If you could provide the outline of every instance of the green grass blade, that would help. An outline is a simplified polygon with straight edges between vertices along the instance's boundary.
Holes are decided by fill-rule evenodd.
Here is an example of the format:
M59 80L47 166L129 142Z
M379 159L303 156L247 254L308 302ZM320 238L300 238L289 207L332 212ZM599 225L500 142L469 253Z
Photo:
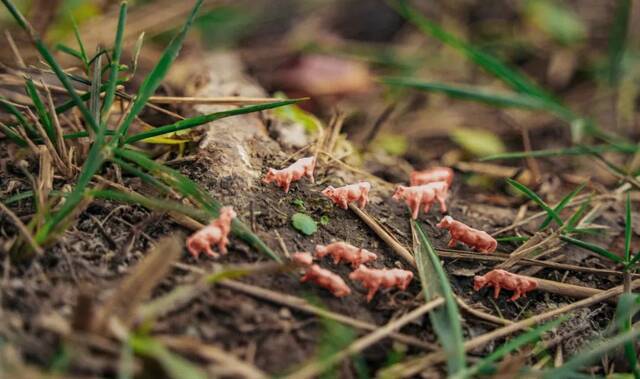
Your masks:
M524 185L512 179L508 178L506 180L510 185L536 203L544 210L547 212L548 216L552 218L559 226L564 225L562 221L553 209L552 209L534 192L530 189Z
M530 237L518 236L506 236L504 237L499 237L495 239L499 242L526 242L529 238Z
M466 369L466 362L461 323L461 319L453 291L448 278L433 247L418 222L412 221L418 237L419 246L414 251L417 267L426 301L430 301L437 297L442 297L445 301L444 307L438 307L429 313L432 325L447 356L448 375L453 375Z
M173 124L163 126L139 133L131 136L124 141L127 145L141 140L195 127L220 119L227 117L261 111L292 104L302 101L301 99L294 99L292 100L288 100L243 107L226 111L217 112L187 119L181 120Z
M117 148L113 150L117 157L134 163L146 170L154 173L155 176L180 193L191 198L208 213L211 218L218 217L220 209L222 205L194 182L178 172L168 167L154 161L143 154L129 149L121 148ZM274 252L238 218L235 218L232 223L232 233L260 252L268 256L279 263L283 260Z
M44 60L51 68L65 88L68 94L73 100L80 111L89 127L95 131L99 130L96 120L92 117L91 113L82 100L73 86L67 75L58 63L32 27L16 7L11 0L1 0L2 2L12 15L16 21L28 34L36 48Z
M625 51L628 32L628 27L631 14L631 0L618 0L616 7L615 14L609 38L609 83L613 86L617 84L621 77L621 64Z
M74 35L79 48L80 57L79 57L83 64L85 68L87 76L89 75L90 69L90 65L87 53L80 35L78 26L76 22L74 17L70 14L70 18Z
M496 348L492 353L478 362L467 370L453 377L456 379L464 379L474 377L485 370L491 367L495 362L521 347L539 340L545 333L556 327L567 319L567 317L563 317L549 322L539 326L526 332Z
M628 342L636 339L640 334L640 329L633 329L633 330L620 334L612 338L593 343L586 351L577 353L574 357L558 368L546 371L543 375L543 379L553 379L573 377L573 373L587 366L608 352Z
M177 56L184 40L192 24L199 9L202 4L203 0L197 0L186 22L183 26L179 34L175 36L160 58L157 64L144 80L137 95L134 100L128 113L122 123L117 135L120 137L126 136L129 128L133 121L144 108L148 100L155 92L168 72L170 67Z
M622 259L613 253L599 246L580 240L567 236L560 236L561 240L593 252L601 256L620 264L624 263L623 259Z
M592 196L590 196L587 200L582 203L578 209L571 217L567 223L567 229L569 232L573 232L577 224L583 216L590 205L592 200Z
M627 191L625 206L626 215L625 220L625 248L624 253L625 258L624 259L627 264L631 261L631 248L632 226L631 206L630 195Z
M27 142L10 128L2 123L0 123L0 131L2 131L5 135L8 138L21 147L25 147L28 146Z
M135 193L125 193L120 191L110 190L92 190L87 192L89 196L93 196L97 198L139 205L152 210L177 212L198 220L202 221L207 219L207 213L191 207L186 206L178 202L166 200L146 195L142 195Z
M154 177L154 176L144 172L135 166L127 162L116 157L112 157L111 161L120 167L124 171L128 173L138 177L148 184L154 187L160 191L164 194L168 194L171 193L171 188L166 185L162 182Z
M559 149L552 149L540 150L503 153L480 158L481 161L487 161L501 159L520 159L530 157L538 158L560 156L570 156L589 155L594 153L617 152L629 154L634 154L640 151L640 146L633 144L623 144L613 145L608 144L604 145L599 145L589 146L585 149L585 145Z
M33 82L30 78L26 80L26 91L31 99L34 106L40 122L42 125L48 138L55 143L57 140L57 135L54 128L49 114L45 105L40 97L38 92Z
M560 213L573 198L586 186L586 183L583 183L571 192L564 197L553 209L553 210L558 216ZM539 230L546 228L550 224L552 220L551 216L547 215L547 216L541 225L540 224Z
M37 138L39 135L33 126L27 120L24 116L21 111L20 111L11 103L2 97L0 97L0 108L16 117L18 122L25 130L29 137L33 138Z
M138 335L132 335L129 339L130 344L134 352L139 355L155 360L162 368L170 379L206 379L207 375L199 368L194 364L170 351L163 345L159 342L151 337Z
M555 103L542 99L524 94L502 92L476 87L435 82L427 82L412 78L392 77L382 78L382 82L388 85L401 86L424 91L443 93L454 98L479 102L495 106L521 108L533 110L543 110L552 113L569 122L576 118L571 112Z
M119 69L119 64L122 52L122 44L127 12L127 2L121 2L118 24L110 66L110 73L103 104L102 115L104 117L111 107L115 98ZM103 123L107 123L104 119Z
M618 330L628 332L632 330L632 318L640 309L640 295L629 293L624 293L619 297L614 318L611 325L613 330ZM627 341L624 345L625 354L635 378L640 378L640 367L638 363L638 354L636 350L634 341Z
M495 57L476 48L449 33L435 23L427 19L416 10L407 5L405 0L393 1L394 7L399 13L416 26L423 32L458 50L468 57L470 60L510 86L517 91L531 96L550 101L558 102L551 96L525 76L512 69Z
M82 53L77 50L70 47L61 43L59 43L55 45L55 49L62 52L67 54L81 61L83 60Z

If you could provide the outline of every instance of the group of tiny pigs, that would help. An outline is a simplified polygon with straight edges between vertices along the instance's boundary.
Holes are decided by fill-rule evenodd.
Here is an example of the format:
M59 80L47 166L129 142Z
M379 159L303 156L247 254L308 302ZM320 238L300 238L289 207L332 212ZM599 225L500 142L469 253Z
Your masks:
M291 258L294 263L304 268L305 272L301 279L302 282L310 281L328 290L336 297L342 297L350 294L351 290L341 277L313 263L314 259L331 255L337 265L341 260L350 263L354 271L348 276L352 280L359 281L368 290L367 301L371 300L379 288L389 288L396 287L404 291L414 277L411 271L396 269L378 269L368 268L364 264L377 259L377 255L367 250L350 245L344 242L334 242L326 246L316 245L315 256L305 252L294 253ZM398 185L392 197L396 201L404 201L411 212L412 219L417 219L421 208L425 214L429 212L433 204L437 201L443 214L447 211L446 200L454 175L453 170L447 167L437 167L422 171L413 171L410 176L410 186ZM187 249L196 258L203 252L212 257L219 257L212 249L212 245L216 245L220 253L227 254L228 236L235 213L231 207L222 207L219 217L187 239ZM460 242L481 253L490 254L496 250L497 241L486 232L472 228L447 215L437 224L438 228L449 230L451 238L447 246L454 247ZM499 296L501 288L514 291L510 300L514 301L539 286L535 279L496 269L474 279L474 290L478 291L485 286L493 286L495 299ZM288 193L291 183L306 177L313 183L314 179L315 157L307 157L298 160L289 166L279 170L270 168L263 179L264 184L274 183ZM362 181L357 183L336 188L329 186L320 192L341 208L347 209L350 204L356 202L359 208L364 208L368 202L368 195L372 185L368 182Z

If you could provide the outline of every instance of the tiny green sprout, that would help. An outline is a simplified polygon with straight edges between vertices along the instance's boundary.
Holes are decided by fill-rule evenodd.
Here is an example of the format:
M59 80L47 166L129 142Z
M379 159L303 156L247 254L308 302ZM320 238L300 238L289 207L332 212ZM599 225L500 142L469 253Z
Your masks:
M302 199L298 198L292 201L293 206L294 204L300 211L304 211L306 210L305 203Z
M320 219L320 224L324 226L328 225L330 221L330 220L329 216L325 215L322 215Z
M310 235L314 234L317 230L317 225L315 221L309 216L305 214L301 213L295 213L291 219L293 227L300 232L306 235Z

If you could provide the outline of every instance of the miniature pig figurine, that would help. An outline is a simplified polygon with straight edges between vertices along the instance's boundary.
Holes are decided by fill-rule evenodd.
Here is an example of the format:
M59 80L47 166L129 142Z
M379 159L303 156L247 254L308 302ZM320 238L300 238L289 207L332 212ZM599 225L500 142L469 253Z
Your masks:
M435 182L423 185L406 187L401 185L397 186L392 198L399 201L404 200L409 207L412 213L412 219L417 219L421 205L425 214L429 212L435 200L439 201L441 212L443 213L447 211L445 200L446 200L448 193L448 187L446 182Z
M322 191L322 194L326 196L343 209L347 209L350 202L358 201L358 205L360 209L364 209L364 208L368 202L368 194L371 188L371 183L364 181L362 181L357 183L337 188L329 186Z
M216 258L220 255L213 251L211 245L217 245L220 253L227 254L228 235L231 229L231 223L236 214L230 206L221 208L219 217L208 225L188 237L186 242L187 248L194 258L197 258L203 251L209 256Z
M315 263L307 268L305 273L301 280L301 282L311 281L328 290L336 297L343 297L348 295L352 292L341 277L328 270L322 268Z
M398 269L370 269L363 265L360 265L357 270L353 271L349 276L350 280L360 281L369 291L367 295L367 302L371 301L373 297L380 287L385 288L397 287L402 290L406 290L413 277L413 273L410 271Z
M454 171L448 167L435 167L422 171L415 171L411 172L410 177L410 185L415 186L427 184L441 181L446 182L448 187L450 187L452 183L454 175Z
M377 259L377 255L374 253L364 249L353 246L344 242L334 242L326 246L320 245L316 245L315 253L317 257L322 258L328 254L332 256L335 264L337 264L343 260L352 264L353 269L357 268L360 264L369 262Z
M315 157L306 157L298 160L286 168L279 170L271 168L270 167L262 182L267 184L274 182L280 187L284 189L285 193L288 193L291 183L300 179L304 176L308 177L313 184L314 182L314 177L313 177L315 165Z
M311 266L313 262L313 257L310 253L306 252L296 252L291 255L291 260L295 263L300 266Z
M451 239L447 246L451 248L455 247L458 241L463 243L470 247L475 249L480 252L486 254L494 252L497 246L497 241L487 233L470 227L460 222L455 220L450 216L445 216L436 226L442 229L447 229L451 235Z
M477 291L486 286L494 286L494 298L498 298L501 288L514 291L514 295L509 300L514 301L522 296L526 297L526 293L535 289L538 288L538 283L535 279L515 274L499 269L495 269L482 276L474 276L474 290Z

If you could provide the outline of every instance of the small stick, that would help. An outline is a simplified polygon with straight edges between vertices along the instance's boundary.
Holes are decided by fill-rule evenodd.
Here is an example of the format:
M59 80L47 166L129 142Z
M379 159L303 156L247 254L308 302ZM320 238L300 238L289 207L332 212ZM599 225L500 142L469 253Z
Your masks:
M280 246L285 256L289 259L290 255L286 245L283 239L277 230L274 229L274 231Z
M285 379L306 379L315 377L337 363L350 356L358 353L384 338L390 335L393 331L398 329L410 322L444 303L444 298L437 298L417 308L405 315L395 320L391 321L384 326L379 328L373 332L358 339L342 350L333 354L327 358L316 360L290 375L286 376Z
M261 98L229 96L223 97L189 97L167 96L151 96L148 101L155 104L200 104L223 105L236 105L259 104L281 101L283 99L273 98Z
M5 30L5 36L14 55L16 59L17 65L20 68L27 68L27 67L18 49L12 36L9 31L10 30Z
M468 313L479 318L495 324L504 325L508 325L513 324L513 321L508 320L503 318L494 316L490 314L483 312L473 308L466 303L463 299L456 295L456 300L459 306Z

